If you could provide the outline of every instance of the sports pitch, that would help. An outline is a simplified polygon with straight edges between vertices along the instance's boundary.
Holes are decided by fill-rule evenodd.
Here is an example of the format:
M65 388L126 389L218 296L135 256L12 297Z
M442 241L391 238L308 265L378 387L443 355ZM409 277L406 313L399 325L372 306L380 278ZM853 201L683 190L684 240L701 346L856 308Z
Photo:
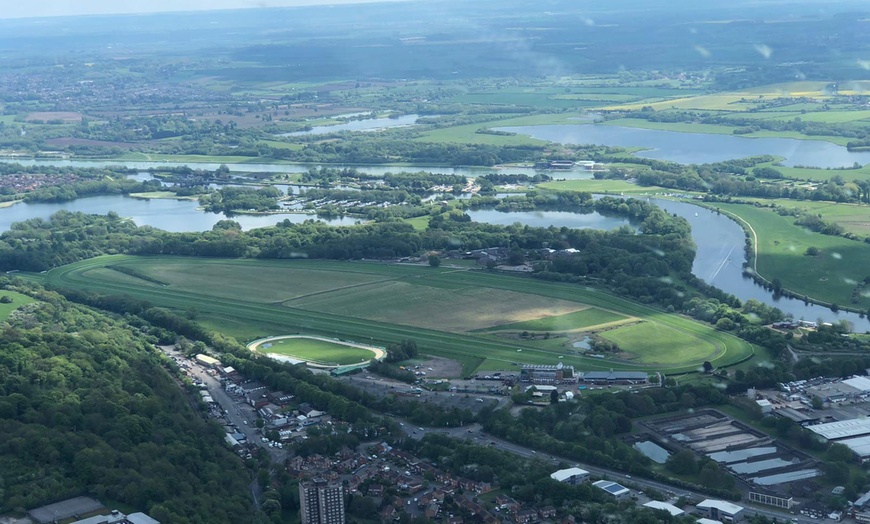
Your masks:
M466 376L478 370L510 370L521 364L553 364L560 362L585 370L630 369L669 372L692 372L706 359L719 366L740 362L754 355L755 349L747 342L703 324L591 288L486 272L423 266L313 260L267 260L114 256L99 257L28 277L58 286L109 294L125 294L182 312L196 310L198 323L246 342L277 333L303 333L328 339L351 340L371 346L384 346L409 338L415 340L422 353L453 359L461 363ZM644 336L623 336L620 355L605 359L590 358L554 345L540 345L504 336L500 331L511 330L583 332L599 330L605 323L613 336L637 321L644 323ZM106 266L126 266L131 270L123 274ZM357 353L347 355L348 361L365 357ZM308 356L294 348L295 358Z
M314 367L321 367L328 368L342 366L363 364L374 359L380 359L386 356L386 352L380 348L368 347L350 342L329 340L321 337L316 337L296 335L288 335L261 339L248 344L248 348L252 351L272 357L284 357L293 362L305 362Z

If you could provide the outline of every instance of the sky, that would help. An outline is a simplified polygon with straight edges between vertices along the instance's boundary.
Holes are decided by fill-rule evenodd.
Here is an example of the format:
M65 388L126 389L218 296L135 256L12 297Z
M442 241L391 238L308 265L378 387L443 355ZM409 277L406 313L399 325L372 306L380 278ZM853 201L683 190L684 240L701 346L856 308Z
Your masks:
M124 14L154 12L209 10L266 7L277 7L311 5L330 5L354 3L366 3L374 1L399 1L397 0L32 0L28 1L12 0L0 0L0 18L11 18L88 15L97 14Z

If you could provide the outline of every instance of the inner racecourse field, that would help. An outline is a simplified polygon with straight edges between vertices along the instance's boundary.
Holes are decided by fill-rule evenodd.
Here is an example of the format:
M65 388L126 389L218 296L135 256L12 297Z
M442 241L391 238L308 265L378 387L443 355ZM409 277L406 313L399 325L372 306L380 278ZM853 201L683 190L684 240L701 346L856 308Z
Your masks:
M336 341L323 338L298 335L287 335L257 340L248 344L248 348L252 351L270 356L276 356L280 359L285 359L294 363L301 362L306 362L315 367L322 367L326 368L360 364L375 359L379 360L386 356L386 352L382 349L343 341Z
M416 265L316 260L275 260L113 256L99 257L56 268L45 274L21 275L48 285L114 295L126 295L194 316L203 326L247 342L277 333L301 333L377 346L413 339L422 353L453 359L461 363L466 376L478 370L515 370L519 364L553 364L560 362L584 370L630 369L670 373L695 371L705 360L722 367L749 359L756 350L749 343L709 326L589 287L461 268ZM532 331L557 329L573 336L598 329L613 329L611 335L619 338L620 354L603 359L586 357L557 344L534 344L505 334L518 329ZM630 330L644 336L620 336L620 325L643 324Z

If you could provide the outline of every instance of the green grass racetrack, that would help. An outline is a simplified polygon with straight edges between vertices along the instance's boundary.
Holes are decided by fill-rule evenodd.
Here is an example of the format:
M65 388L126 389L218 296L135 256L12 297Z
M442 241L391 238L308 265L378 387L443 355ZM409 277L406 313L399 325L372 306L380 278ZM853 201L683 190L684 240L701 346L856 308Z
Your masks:
M591 288L486 272L416 266L353 262L285 260L217 259L170 257L141 257L114 255L90 259L54 269L45 274L20 274L28 278L61 287L81 289L104 294L127 295L179 311L196 310L200 323L245 342L266 336L299 332L383 346L407 338L415 339L422 353L457 359L462 365L466 375L478 369L511 369L516 363L547 364L562 362L576 366L580 370L637 369L670 373L695 371L705 359L720 367L742 361L755 354L752 344L682 316L671 314ZM637 361L606 360L570 355L481 332L450 332L447 326L437 329L360 317L378 313L366 310L366 304L358 304L358 314L346 307L343 315L293 306L324 295L352 294L349 290L383 286L398 282L457 292L486 288L489 293L511 293L534 304L542 297L593 307L642 320L659 339L649 341L650 352L636 348ZM167 286L105 268L109 265L124 265ZM676 331L681 344L670 343L668 355L657 355L655 348L666 347ZM426 311L452 307L450 302L420 305ZM183 277L190 274L210 276L196 281Z

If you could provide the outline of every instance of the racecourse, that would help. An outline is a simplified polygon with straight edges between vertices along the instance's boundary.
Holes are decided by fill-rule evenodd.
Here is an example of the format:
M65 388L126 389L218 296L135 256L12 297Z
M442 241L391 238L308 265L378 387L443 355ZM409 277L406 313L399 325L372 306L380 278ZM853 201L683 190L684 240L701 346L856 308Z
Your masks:
M695 371L705 359L717 366L735 364L753 356L755 348L745 341L683 316L672 314L592 288L480 271L379 263L289 260L218 259L111 255L87 260L26 277L52 285L106 294L127 295L182 312L195 311L198 323L246 342L274 333L302 333L381 346L413 338L423 353L454 359L461 363L466 376L477 370L514 369L520 364L571 364L582 370L632 369L673 373ZM542 326L554 321L549 317L589 321L623 317L635 318L646 324L647 336L625 336L627 358L596 359L478 331L504 323L489 313L491 307L519 322L540 321ZM106 267L121 265L131 268L128 275ZM462 330L452 324L457 318L463 320ZM398 308L403 310L401 316L391 316Z

